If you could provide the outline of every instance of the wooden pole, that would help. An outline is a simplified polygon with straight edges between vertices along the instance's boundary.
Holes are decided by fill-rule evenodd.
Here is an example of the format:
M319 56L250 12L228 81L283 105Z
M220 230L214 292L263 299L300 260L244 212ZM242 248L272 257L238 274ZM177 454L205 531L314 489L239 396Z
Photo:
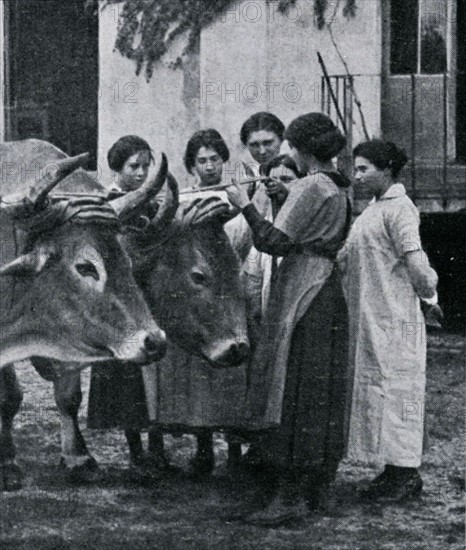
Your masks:
M338 104L338 99L337 99L333 90L327 70L321 54L317 50L317 55L319 63L321 67L326 84L330 93L330 96L334 105L336 112L345 134L347 133L347 130L345 121Z

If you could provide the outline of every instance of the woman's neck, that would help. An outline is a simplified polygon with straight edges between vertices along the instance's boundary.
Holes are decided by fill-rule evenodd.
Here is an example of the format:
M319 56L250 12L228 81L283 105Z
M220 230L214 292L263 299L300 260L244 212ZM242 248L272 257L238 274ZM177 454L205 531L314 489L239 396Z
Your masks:
M391 179L385 178L381 183L378 189L376 190L375 194L376 200L379 200L388 190L392 185L396 183L395 179L389 178Z
M309 162L307 173L311 175L319 172L330 171L336 171L332 161L320 161L312 157Z

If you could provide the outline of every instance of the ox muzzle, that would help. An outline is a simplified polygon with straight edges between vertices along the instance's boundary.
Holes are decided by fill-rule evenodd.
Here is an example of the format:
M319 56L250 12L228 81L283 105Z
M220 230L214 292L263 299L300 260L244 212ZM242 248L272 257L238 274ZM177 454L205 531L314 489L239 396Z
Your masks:
M217 368L226 368L239 366L243 364L249 359L250 351L250 347L248 339L244 339L231 341L224 341L219 344L212 347L204 353L204 355L211 365Z
M154 362L163 358L166 353L167 348L167 344L165 332L159 328L150 332L141 330L124 339L118 346L111 346L110 349L115 359L119 361L140 364L145 364Z

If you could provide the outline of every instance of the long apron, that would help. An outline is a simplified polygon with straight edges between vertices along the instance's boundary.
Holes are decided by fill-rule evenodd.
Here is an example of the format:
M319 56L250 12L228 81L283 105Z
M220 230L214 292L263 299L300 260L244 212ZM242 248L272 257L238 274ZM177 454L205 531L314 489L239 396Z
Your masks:
M354 382L348 446L348 454L351 459L364 462L389 464L404 467L418 467L421 462L423 439L423 425L426 373L426 341L425 326L418 298L410 281L404 259L405 252L420 249L419 218L416 208L405 195L401 185L394 185L386 198L368 206L355 222L340 258L345 273L344 288L348 303L350 322L350 369L354 374Z
M148 397L147 403L150 420L167 428L180 429L184 431L207 427L220 429L240 426L244 412L246 392L246 366L219 369L211 366L206 360L185 351L169 341L167 353L163 359L148 367L143 367L145 386Z
M275 467L301 469L317 468L331 480L335 474L340 460L344 457L347 427L344 420L347 416L347 350L348 326L346 306L342 290L338 269L336 266L293 331L287 366L280 426L269 430L260 437L260 448L264 459Z

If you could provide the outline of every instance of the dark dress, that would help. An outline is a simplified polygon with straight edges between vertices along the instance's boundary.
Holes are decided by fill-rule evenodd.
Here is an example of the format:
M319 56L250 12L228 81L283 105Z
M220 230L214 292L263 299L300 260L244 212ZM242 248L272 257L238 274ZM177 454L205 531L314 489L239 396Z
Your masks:
M136 365L129 364L123 365L117 363L102 369L92 366L89 396L88 416L87 427L93 429L110 429L117 428L141 430L148 427L149 423L145 392L141 367Z
M104 368L92 367L89 395L87 427L91 429L111 429L116 428L140 430L149 427L149 419L142 370L139 365L115 363ZM142 212L129 221L125 227L127 231L142 231L147 219L151 219L157 214L157 205L149 203L144 208ZM115 192L115 197L120 193Z
M348 232L351 212L348 198L343 188L350 184L338 173L326 173L319 178L309 176L295 183L274 225L262 218L251 204L243 212L253 230L254 244L260 251L283 256L272 288L269 306L265 316L264 331L251 367L249 401L253 426L257 429L269 428L261 432L259 446L264 460L278 468L288 470L302 470L317 469L331 481L345 450L347 395L347 355L348 335L347 312L335 256Z

